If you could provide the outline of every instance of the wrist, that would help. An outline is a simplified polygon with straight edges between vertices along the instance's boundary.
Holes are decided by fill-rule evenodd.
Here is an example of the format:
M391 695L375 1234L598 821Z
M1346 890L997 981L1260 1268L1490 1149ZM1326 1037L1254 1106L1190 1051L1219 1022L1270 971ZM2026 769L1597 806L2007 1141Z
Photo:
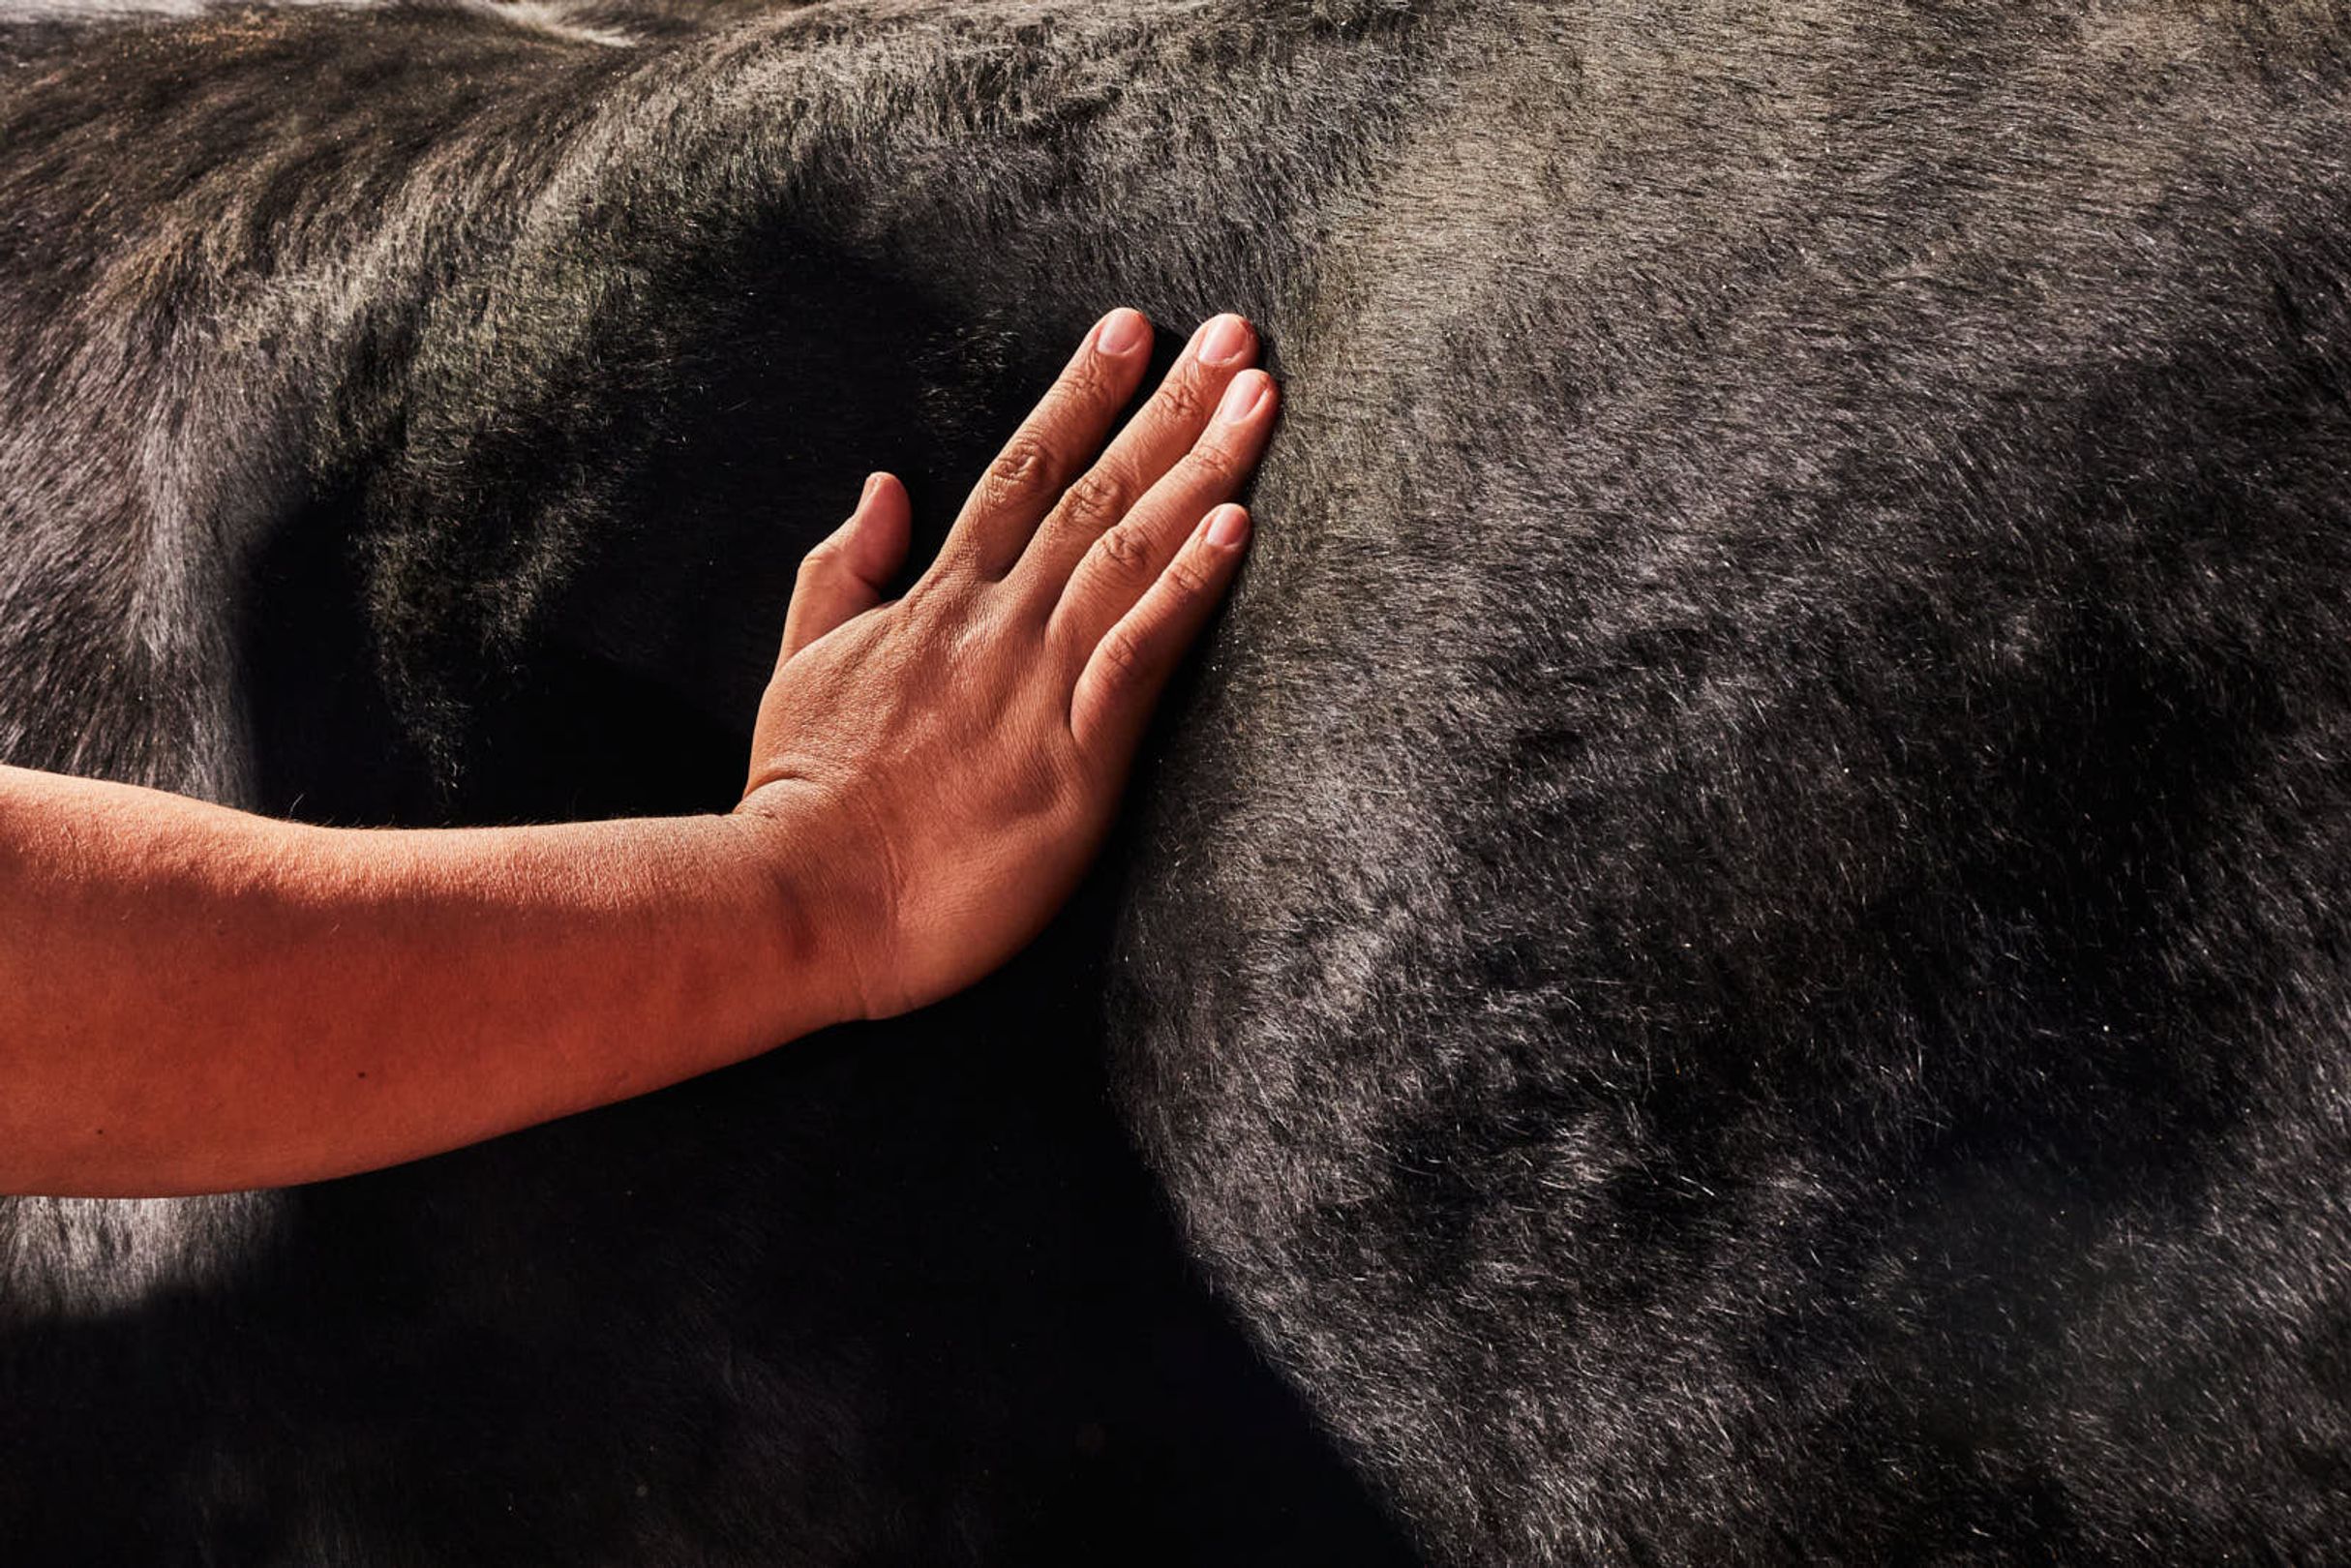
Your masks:
M801 780L778 780L751 790L725 820L737 836L742 863L756 882L767 907L767 928L780 933L783 973L805 978L826 1025L889 1015L889 947L895 872L857 813L829 791Z

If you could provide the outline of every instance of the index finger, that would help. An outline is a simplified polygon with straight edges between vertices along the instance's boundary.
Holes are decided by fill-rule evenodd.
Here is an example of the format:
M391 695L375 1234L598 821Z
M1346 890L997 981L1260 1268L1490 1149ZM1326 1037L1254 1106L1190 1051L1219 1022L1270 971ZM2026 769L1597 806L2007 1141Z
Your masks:
M941 563L956 562L990 580L1004 576L1018 558L1038 526L1070 481L1100 448L1118 412L1133 395L1147 362L1151 328L1139 312L1121 307L1100 319L1040 404L988 467L956 520L941 552Z
M1243 317L1227 313L1202 323L1152 397L1108 445L1090 471L1072 483L1048 513L1015 570L1034 579L1040 592L1057 598L1067 586L1079 558L1191 450L1208 425L1228 385L1255 356L1256 332Z

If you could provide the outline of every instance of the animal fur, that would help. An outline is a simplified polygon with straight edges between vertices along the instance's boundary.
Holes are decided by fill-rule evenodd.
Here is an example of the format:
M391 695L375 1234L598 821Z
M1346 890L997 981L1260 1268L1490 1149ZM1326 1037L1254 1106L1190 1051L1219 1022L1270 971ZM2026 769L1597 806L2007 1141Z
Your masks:
M933 539L981 461L1094 315L1130 301L1174 331L1227 307L1263 324L1286 396L1246 578L1161 729L1126 829L1078 909L1005 977L899 1027L847 1032L666 1096L385 1176L217 1204L16 1206L0 1227L0 1531L50 1561L613 1561L2163 1562L2351 1557L2351 401L2350 22L2323 6L1236 3L116 9L77 1L0 25L0 755L328 820L446 822L724 805L795 562L878 466L907 473Z

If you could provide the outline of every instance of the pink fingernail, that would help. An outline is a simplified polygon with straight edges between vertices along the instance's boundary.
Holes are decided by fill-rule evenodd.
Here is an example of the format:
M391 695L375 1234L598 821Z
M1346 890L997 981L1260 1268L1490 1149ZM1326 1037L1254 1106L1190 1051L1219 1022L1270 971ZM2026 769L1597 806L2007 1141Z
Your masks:
M881 482L882 474L878 471L869 475L862 488L859 503L860 509L872 499Z
M1256 412L1271 385L1270 378L1261 373L1251 371L1237 377L1228 386L1220 405L1219 417L1224 424L1238 425L1248 422Z
M1121 307L1105 317L1098 332L1097 347L1099 351L1113 357L1126 355L1142 346L1146 336L1147 323L1139 312Z
M1241 506L1226 503L1211 515L1205 541L1214 547L1228 548L1240 544L1247 536L1249 528L1248 514Z
M1200 358L1203 364L1220 367L1232 363L1242 357L1250 346L1251 332L1243 317L1229 314L1217 317L1200 347Z

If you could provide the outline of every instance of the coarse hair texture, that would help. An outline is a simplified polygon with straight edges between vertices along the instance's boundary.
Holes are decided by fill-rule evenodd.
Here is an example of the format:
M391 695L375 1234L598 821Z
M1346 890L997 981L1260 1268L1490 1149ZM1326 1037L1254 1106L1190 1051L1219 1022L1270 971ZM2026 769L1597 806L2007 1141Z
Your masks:
M1403 0L124 7L0 9L0 756L324 820L433 824L727 805L795 564L877 467L909 478L925 542L1088 321L1131 302L1173 338L1221 308L1255 318L1285 394L1246 574L1151 743L1129 818L1077 906L1011 970L946 1007L425 1165L287 1193L150 1206L20 1202L0 1212L0 1535L44 1561L399 1562L2307 1562L2351 1556L2351 22L2332 7Z

